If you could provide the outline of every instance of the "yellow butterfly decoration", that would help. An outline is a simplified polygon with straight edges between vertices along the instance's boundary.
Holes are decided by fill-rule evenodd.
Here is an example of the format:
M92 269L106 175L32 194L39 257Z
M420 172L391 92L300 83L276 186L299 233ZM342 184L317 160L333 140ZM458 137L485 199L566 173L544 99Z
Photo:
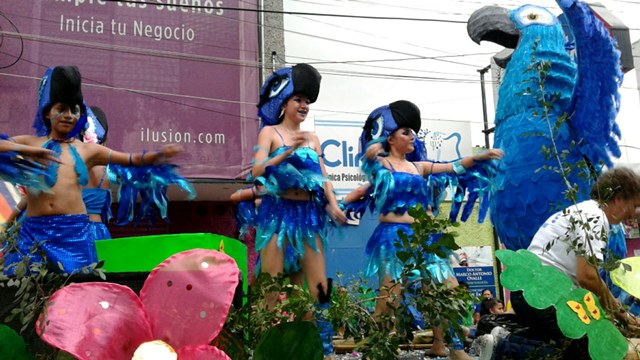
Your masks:
M566 302L569 307L577 314L580 320L584 323L588 325L591 321L590 317L596 320L599 320L601 316L600 311L596 305L593 294L591 292L587 292L584 297L584 302L586 306L586 311L582 304L576 301L570 300Z

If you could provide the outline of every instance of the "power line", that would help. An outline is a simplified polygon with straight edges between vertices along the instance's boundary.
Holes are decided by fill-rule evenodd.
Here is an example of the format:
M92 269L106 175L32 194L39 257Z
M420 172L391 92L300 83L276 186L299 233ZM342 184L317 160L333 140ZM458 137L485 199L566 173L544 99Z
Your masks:
M273 26L264 26L266 25L244 20L240 20L221 16L222 19L237 22L241 22L272 29L278 30L289 33L338 43L374 50L382 51L394 54L417 57L423 57L420 55L397 51L385 48L370 46L363 44L346 41L333 38L315 35L304 32L295 31ZM433 59L436 61L441 61L454 64L468 66L476 68L480 65L464 63L445 59ZM12 15L45 22L55 23L54 21L42 19L37 19L20 15L12 14ZM206 46L211 46L227 49L229 48L206 44ZM429 49L429 48L412 44L408 45ZM124 1L114 0L107 0L115 3ZM447 52L435 49L431 49L434 51ZM179 7L190 7L186 5L182 5ZM178 40L170 40L174 42ZM231 49L234 50L241 50L239 49ZM196 8L200 8L197 5Z
M325 60L313 62L309 62L309 64L349 64L360 63L383 62L396 62L400 61L423 60L439 60L448 58L463 57L483 55L495 55L495 52L488 53L479 53L463 54L451 55L429 56L423 56L404 58L395 58L397 59L390 58L380 59L358 60L335 61ZM407 69L395 68L401 70L411 70Z
M66 39L55 38L37 35L28 35L4 32L5 35L23 38L24 40L40 41L77 47L136 54L147 56L161 57L180 60L198 61L233 66L258 67L259 63L234 59L220 58L205 56L139 48L120 46ZM475 80L456 78L445 78L392 74L345 71L326 69L320 69L323 73L344 76L378 78L413 80L429 80L437 82L468 82L475 83L479 80Z
M470 74L445 72L430 70L414 69L410 69L395 67L364 64L351 64L345 61L345 65L350 65L366 67L378 69L405 71L425 73L430 73L448 75L455 75L462 76L477 77L476 73ZM286 54L287 59L297 59L309 64L341 64L344 62L338 62L327 60L297 56ZM380 62L384 62L403 61L406 59L378 59L371 61ZM288 61L278 55L279 60L284 63L298 63L298 61ZM420 60L420 58L408 58L405 60L412 60L410 59ZM369 62L365 61L363 62L367 63Z
M299 12L279 10L273 10L259 9L217 6L181 5L183 4L172 4L169 6L174 6L178 8L201 9L219 10L238 11L275 14L290 15L299 15L325 17L350 18L377 20L391 20L408 21L452 23L466 24L468 22L464 21L437 19L423 18L401 17L375 16L344 14L327 13ZM108 2L114 2L138 4L140 3L138 1L130 0L104 0Z
M258 119L257 115L254 117L249 117L217 110L202 107L188 104L169 99L159 97L154 94L145 92L140 90L132 89L118 88L100 81L84 76L82 78L111 90L122 91L154 99L162 102L166 102L181 106L217 114L244 119L257 120ZM7 73L0 73L3 76L16 77L36 80L37 81L41 80L38 78L18 75ZM21 60L31 64L39 66L46 69L48 66L37 62L26 59L22 56ZM165 95L178 96L184 96L180 94L167 94ZM253 104L251 103L238 101L239 104ZM85 86L97 86L87 82ZM0 54L6 54L4 52L0 51Z

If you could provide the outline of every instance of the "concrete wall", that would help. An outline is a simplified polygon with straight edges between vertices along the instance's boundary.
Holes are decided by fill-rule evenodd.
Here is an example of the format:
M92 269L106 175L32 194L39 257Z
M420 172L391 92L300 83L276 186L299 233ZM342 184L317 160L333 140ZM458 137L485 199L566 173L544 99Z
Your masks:
M636 79L638 91L638 95L640 99L640 40L639 40L632 44L632 51L635 69L636 75Z
M285 53L284 36L284 22L282 13L262 13L262 42L261 46L262 56L262 71L263 81L276 69L284 66ZM266 10L283 11L283 0L262 0L262 8ZM272 55L275 51L275 65Z

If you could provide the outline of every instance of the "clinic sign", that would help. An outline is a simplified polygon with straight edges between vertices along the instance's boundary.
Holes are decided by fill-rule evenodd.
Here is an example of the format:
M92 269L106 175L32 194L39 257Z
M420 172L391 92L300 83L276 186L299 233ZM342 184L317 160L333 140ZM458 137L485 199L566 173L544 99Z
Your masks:
M324 160L328 178L332 183L337 196L341 198L366 181L366 177L360 168L360 161L362 157L359 147L359 139L362 129L362 123L355 121L329 120L319 120L315 119L315 131L321 140L321 150L324 155Z
M363 122L359 121L337 120L321 120L315 119L315 131L321 140L321 147L329 180L333 182L334 190L340 198L368 180L359 167L363 156L358 142L362 131ZM423 128L419 135L423 138L429 159L440 161L451 161L461 157L471 155L471 139L469 122L452 122L428 120L423 122Z
M58 65L77 65L83 77L83 95L88 105L100 106L106 114L109 124L108 146L117 150L135 151L152 150L170 143L179 143L186 149L177 160L183 174L191 178L220 179L243 179L251 166L252 150L258 131L256 109L259 89L257 19L257 0L140 0L127 2L96 0L2 0L3 12L0 21L2 48L0 55L0 103L12 105L0 111L0 126L12 135L33 133L31 126L36 110L38 84L47 67ZM227 10L230 8L246 9L250 11Z

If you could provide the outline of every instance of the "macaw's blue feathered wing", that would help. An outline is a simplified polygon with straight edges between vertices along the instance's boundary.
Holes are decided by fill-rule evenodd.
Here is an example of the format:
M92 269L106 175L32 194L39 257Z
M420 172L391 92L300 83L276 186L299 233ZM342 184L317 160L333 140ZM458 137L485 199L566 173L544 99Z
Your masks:
M618 156L617 139L620 135L615 119L618 109L618 88L621 78L615 44L600 22L584 3L567 0L560 3L575 38L576 54L571 54L565 49L566 37L560 23L552 13L543 8L527 5L511 11L491 6L476 11L469 20L468 32L473 41L490 40L514 49L500 85L495 120L495 147L505 150L505 156L498 164L491 196L491 219L502 243L511 250L527 248L538 229L549 216L572 203L565 195L571 186L577 189L577 202L589 198L590 187L602 164L611 164L611 156Z
M620 105L620 96L618 89L622 85L623 77L620 64L620 53L608 30L585 3L573 1L564 1L560 4L572 30L576 43L578 70L577 84L573 96L569 122L576 133L576 137L580 140L580 151L594 164L603 163L608 166L613 166L612 157L619 157L621 153L618 145L618 141L621 135L616 119Z

